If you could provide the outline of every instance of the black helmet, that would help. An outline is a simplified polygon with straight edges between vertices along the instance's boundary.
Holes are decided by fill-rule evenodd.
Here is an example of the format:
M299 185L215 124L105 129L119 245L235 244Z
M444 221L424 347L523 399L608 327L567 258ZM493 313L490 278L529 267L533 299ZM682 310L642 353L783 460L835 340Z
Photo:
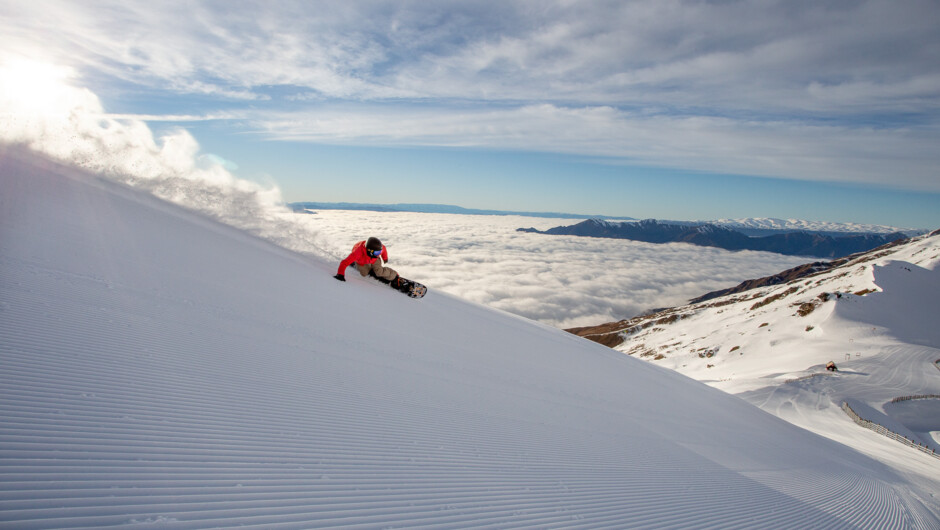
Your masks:
M379 239L374 237L370 237L367 241L366 246L367 250L372 251L378 251L380 252L383 248L383 244Z

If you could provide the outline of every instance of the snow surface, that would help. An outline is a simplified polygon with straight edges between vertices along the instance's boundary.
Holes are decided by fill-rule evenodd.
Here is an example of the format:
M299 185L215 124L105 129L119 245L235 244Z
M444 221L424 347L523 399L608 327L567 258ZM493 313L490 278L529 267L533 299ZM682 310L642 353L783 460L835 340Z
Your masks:
M849 447L801 429L720 390L543 325L433 291L420 302L352 275L346 284L331 279L335 264L295 253L142 192L36 158L0 154L0 521L3 528L159 527L164 528L447 527L938 528L940 520L934 498L908 476Z
M894 467L922 488L935 507L940 490L940 460L856 425L840 408L845 401L860 415L940 454L940 398L922 399L890 403L895 398L915 396L940 396L940 329L937 325L940 303L940 236L921 236L907 244L870 253L830 271L777 286L753 290L671 310L670 322L651 326L632 335L616 348L679 372L740 397L792 423L858 449ZM831 373L824 369L829 360L835 362L839 371Z

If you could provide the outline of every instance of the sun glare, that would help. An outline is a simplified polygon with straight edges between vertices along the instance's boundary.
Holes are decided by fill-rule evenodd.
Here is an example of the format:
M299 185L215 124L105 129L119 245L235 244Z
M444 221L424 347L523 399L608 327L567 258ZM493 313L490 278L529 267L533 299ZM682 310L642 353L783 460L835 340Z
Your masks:
M69 104L74 90L68 83L73 71L66 67L25 59L13 59L0 62L0 101L4 110L16 113L46 113L58 111L63 104Z

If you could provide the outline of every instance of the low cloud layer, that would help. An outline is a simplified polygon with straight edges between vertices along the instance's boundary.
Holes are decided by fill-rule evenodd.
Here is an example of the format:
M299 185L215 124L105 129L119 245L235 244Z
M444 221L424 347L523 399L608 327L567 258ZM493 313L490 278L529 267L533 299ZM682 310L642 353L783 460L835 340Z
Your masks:
M328 251L338 264L355 242L371 236L380 237L389 249L390 265L406 277L421 281L432 288L557 327L590 325L627 318L650 309L678 305L706 292L731 286L747 279L772 274L807 261L806 259L759 252L733 252L684 244L653 245L633 241L517 233L516 228L533 226L540 229L566 224L566 220L508 216L480 216L323 210L314 215L300 215L302 223L319 233Z

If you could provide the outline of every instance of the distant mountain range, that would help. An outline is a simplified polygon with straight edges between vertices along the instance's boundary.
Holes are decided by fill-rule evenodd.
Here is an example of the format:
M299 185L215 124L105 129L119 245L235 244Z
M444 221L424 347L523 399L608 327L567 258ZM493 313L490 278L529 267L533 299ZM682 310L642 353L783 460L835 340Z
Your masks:
M662 222L652 219L633 222L614 222L597 219L590 219L574 225L557 227L542 231L532 228L520 228L518 231L551 235L570 235L634 240L651 243L664 243L681 242L730 250L751 250L772 252L787 255L835 258L869 250L908 237L903 232L896 232L885 234L857 233L847 232L838 234L803 231L778 232L771 235L753 237L740 231L710 223L699 224Z
M575 225L557 227L542 231L531 228L520 228L519 231L556 235L572 235L626 239L655 243L683 242L732 250L759 250L789 255L834 258L868 250L896 240L925 233L925 230L901 229L887 226L768 218L723 219L712 221L666 221L649 219L640 221L633 218L589 215L558 212L542 212L475 209L443 204L403 203L387 204L335 202L296 202L286 205L297 213L314 213L318 210L352 210L386 212L440 213L444 214L516 216L586 220Z
M748 236L761 236L778 234L782 232L794 232L803 231L836 237L852 234L890 234L903 231L909 237L923 234L928 230L922 230L867 224L768 218L741 218L736 219L701 220L693 221L669 220L659 220L659 222L672 225L693 226L708 224L729 228ZM366 211L434 213L474 215L511 215L547 218L584 219L595 219L625 221L636 221L631 217L576 214L559 212L508 211L504 210L471 209L453 205L439 204L404 203L388 204L334 202L296 202L286 204L297 213L313 213L317 210L362 210Z

